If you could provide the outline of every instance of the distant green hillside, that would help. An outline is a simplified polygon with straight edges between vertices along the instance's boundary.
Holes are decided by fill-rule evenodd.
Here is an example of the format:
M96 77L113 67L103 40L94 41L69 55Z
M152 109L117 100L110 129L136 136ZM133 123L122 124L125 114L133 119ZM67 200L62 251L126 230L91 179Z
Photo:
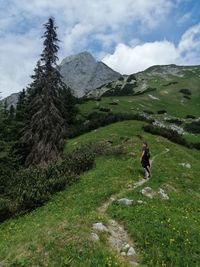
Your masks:
M160 110L166 110L170 115L184 118L187 115L200 116L200 66L185 66L167 65L165 66L153 66L142 72L137 73L133 75L125 75L120 77L118 81L109 83L93 91L88 94L89 97L101 98L101 101L90 101L81 107L83 114L90 112L101 107L106 107L118 112L135 112L147 110L149 111L156 112ZM188 89L186 92L181 89Z

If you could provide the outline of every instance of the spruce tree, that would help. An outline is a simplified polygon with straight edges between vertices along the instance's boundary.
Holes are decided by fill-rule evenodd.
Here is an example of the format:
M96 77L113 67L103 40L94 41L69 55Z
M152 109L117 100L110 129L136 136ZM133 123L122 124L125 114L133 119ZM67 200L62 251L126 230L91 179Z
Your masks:
M36 67L34 75L32 76L33 80L28 89L28 101L27 110L28 118L20 141L24 151L24 164L27 166L34 164L39 164L44 166L51 162L59 159L62 153L66 131L66 121L63 112L65 105L63 99L63 91L66 87L61 78L62 78L57 68L56 63L58 59L57 55L58 49L58 40L53 18L49 18L48 22L44 25L45 29L45 32L43 36L44 40L43 44L44 48L42 53L41 58Z

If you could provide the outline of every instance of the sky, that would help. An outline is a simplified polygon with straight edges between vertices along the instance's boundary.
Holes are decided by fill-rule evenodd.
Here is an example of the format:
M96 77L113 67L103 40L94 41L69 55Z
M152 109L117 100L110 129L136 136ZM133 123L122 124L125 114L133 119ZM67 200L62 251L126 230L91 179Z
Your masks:
M153 65L171 64L186 65L193 65L200 64L200 0L78 0L74 1L70 0L58 0L54 1L48 0L0 0L0 87L1 97L5 97L15 92L19 92L31 82L30 76L33 72L33 70L42 50L42 41L41 37L44 29L43 24L47 21L48 17L53 16L58 27L58 36L60 40L60 46L59 57L61 61L64 57L84 51L89 51L97 60L101 60L109 66L122 74L129 74L141 71Z

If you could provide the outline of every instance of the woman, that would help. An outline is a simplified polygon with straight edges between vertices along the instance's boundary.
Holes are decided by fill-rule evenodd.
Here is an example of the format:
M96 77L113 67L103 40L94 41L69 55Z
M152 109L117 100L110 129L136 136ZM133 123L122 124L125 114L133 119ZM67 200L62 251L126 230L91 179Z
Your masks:
M150 161L149 163L150 155L149 148L147 143L145 142L144 141L142 148L142 153L140 161L141 161L142 166L144 169L145 173L145 177L143 178L148 179L150 178Z

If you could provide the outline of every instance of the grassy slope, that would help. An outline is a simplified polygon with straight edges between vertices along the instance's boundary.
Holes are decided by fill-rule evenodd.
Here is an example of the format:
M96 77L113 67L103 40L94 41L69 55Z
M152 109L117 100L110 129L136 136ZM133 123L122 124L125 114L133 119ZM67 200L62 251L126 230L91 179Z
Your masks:
M122 267L127 265L115 253L110 251L106 243L105 236L101 235L101 243L90 243L91 225L98 220L106 223L106 218L101 218L96 209L112 194L120 191L131 182L138 180L141 174L138 159L140 152L141 140L135 135L142 134L151 145L152 154L154 155L163 151L167 146L170 150L170 154L157 158L153 170L153 177L149 184L155 189L161 186L166 189L170 197L170 202L164 202L158 199L153 200L145 199L138 190L125 195L135 199L143 199L148 202L145 206L129 207L122 207L112 204L107 213L123 222L135 241L142 257L143 263L147 266L198 266L196 261L200 261L198 251L200 240L200 224L198 215L200 200L198 155L196 151L187 149L181 146L173 144L162 138L142 133L141 127L143 123L134 121L117 123L73 139L66 145L67 149L71 149L82 143L101 140L113 140L115 144L123 143L127 152L132 151L136 154L133 158L128 153L124 156L105 156L97 159L95 168L81 176L81 180L64 191L55 195L46 205L25 216L7 221L0 226L0 265L11 266L77 266L90 267L118 266ZM177 163L187 162L192 165L192 169L185 169ZM131 138L127 142L123 142L123 138Z
M143 95L130 96L126 96L120 97L121 96L111 97L103 97L101 102L96 101L90 101L80 106L80 108L83 114L88 114L98 105L111 108L115 111L120 112L136 112L146 110L150 110L156 112L159 110L163 109L167 110L168 114L182 118L189 114L200 116L200 89L199 85L200 75L200 67L192 68L192 67L186 70L180 67L176 67L178 74L173 75L168 73L164 68L166 66L155 66L150 68L145 71L135 74L137 81L138 86L134 88L135 92L145 90L142 88L156 88L156 91L144 93ZM182 94L178 91L184 88L188 88L192 93L191 100L184 99ZM119 101L117 106L113 106L109 105L112 101L118 99ZM156 100L149 97L149 94L155 96L161 100ZM164 86L170 82L178 82L167 86Z

